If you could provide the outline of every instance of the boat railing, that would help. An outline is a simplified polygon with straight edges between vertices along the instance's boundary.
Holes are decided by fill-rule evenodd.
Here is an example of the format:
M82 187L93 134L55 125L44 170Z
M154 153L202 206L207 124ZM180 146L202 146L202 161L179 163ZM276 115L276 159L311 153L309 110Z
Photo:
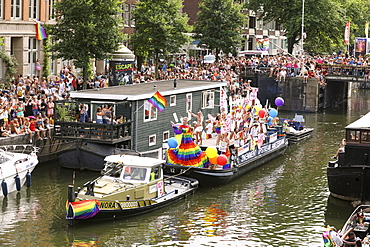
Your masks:
M23 153L27 154L36 153L39 151L39 148L30 144L26 144L22 145L2 145L0 146L0 150L3 151L11 153Z
M119 124L100 124L94 123L76 122L72 122L56 121L54 125L54 136L59 139L87 139L94 140L100 142L108 142L115 143L132 139L131 138L131 121Z

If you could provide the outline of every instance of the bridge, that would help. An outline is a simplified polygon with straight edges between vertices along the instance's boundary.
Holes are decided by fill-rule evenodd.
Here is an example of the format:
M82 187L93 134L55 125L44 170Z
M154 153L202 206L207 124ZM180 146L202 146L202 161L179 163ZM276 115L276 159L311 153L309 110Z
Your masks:
M291 77L289 73L283 82L276 80L276 76L271 77L271 67L246 67L242 69L241 75L243 78L252 80L252 86L260 87L259 96L262 103L267 102L274 102L274 99L279 96L285 98L285 105L279 109L285 110L303 112L316 112L328 107L337 107L345 102L350 95L352 88L370 88L370 83L368 80L370 70L370 66L340 65L316 65L316 70L321 72L325 78L326 86L324 87L318 83L318 78L312 77L305 82L302 76Z

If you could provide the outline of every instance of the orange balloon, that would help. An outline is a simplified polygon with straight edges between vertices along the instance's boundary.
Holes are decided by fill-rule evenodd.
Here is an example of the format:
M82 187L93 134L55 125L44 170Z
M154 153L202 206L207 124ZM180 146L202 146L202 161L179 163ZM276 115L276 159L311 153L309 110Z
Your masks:
M218 163L217 162L218 156L216 155L215 157L211 158L209 158L210 163L214 165Z

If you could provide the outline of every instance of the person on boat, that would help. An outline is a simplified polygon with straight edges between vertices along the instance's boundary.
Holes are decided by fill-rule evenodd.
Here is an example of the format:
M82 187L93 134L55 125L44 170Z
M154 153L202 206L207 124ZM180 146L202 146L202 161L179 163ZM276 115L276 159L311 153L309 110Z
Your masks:
M207 123L206 128L206 139L210 139L212 138L213 128L213 124L211 119L209 119L205 122Z
M196 114L193 113L189 110L188 112L197 119L196 124L196 128L194 130L194 134L196 138L196 141L198 145L202 145L202 140L203 122L204 118L202 112L200 111Z
M172 126L177 128L182 131L182 137L181 142L177 148L172 149L168 150L167 155L167 163L177 165L187 166L200 167L208 167L210 164L205 152L202 151L198 145L194 143L191 128L188 124L188 118L184 117L182 121L182 125L177 126L172 122Z
M341 246L343 245L343 241L342 240L338 234L335 228L330 226L327 226L327 227L322 235L324 242L324 247L328 247Z
M339 148L338 149L336 155L331 158L333 159L338 159L338 157L339 153L343 153L345 151L346 139L342 139L342 141Z
M219 114L217 114L216 119L214 125L214 129L217 135L216 144L217 147L220 143L221 139L221 132L222 122L221 115Z
M351 228L342 236L342 240L344 244L344 247L352 247L357 246L356 243L356 239L357 241L355 233L353 232L353 228Z

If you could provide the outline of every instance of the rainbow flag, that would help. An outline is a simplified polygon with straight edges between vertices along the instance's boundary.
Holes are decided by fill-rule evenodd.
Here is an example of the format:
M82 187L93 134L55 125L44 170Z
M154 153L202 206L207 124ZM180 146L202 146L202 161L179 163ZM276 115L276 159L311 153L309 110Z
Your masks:
M157 91L148 101L149 102L160 111L162 112L167 105L166 99Z
M42 22L38 21L34 21L36 22L36 40L42 40L46 38L46 33L44 27L42 26Z
M67 219L85 219L90 218L96 215L100 210L99 206L100 202L99 201L94 199L95 200L85 200L74 202L67 202L66 208L67 212ZM72 210L72 213L67 211Z

